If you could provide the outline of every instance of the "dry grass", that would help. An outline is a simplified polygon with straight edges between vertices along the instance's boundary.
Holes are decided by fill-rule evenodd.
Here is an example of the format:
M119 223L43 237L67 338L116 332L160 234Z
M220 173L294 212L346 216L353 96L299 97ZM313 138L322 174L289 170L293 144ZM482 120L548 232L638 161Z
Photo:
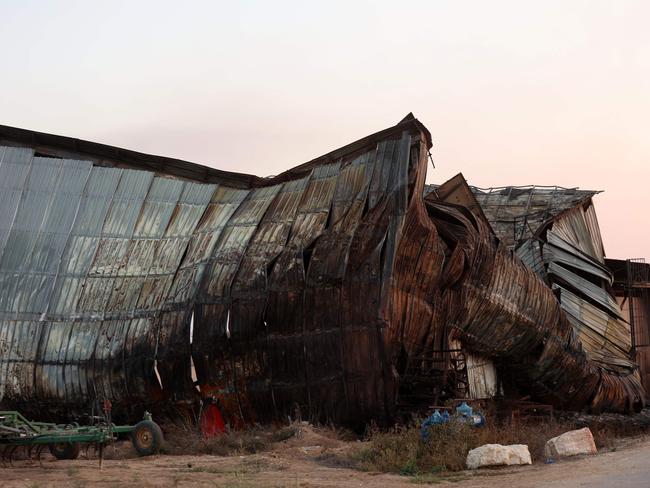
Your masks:
M482 445L492 443L507 445L512 444L524 444L528 446L533 462L544 462L544 444L551 438L576 428L576 423L550 420L549 421L521 422L517 424L490 422L482 428L476 428L460 423L453 422L431 427L431 434L428 441L421 441L419 421L407 426L399 426L383 431L374 427L370 428L367 435L368 444L356 452L354 456L362 469L374 471L397 473L410 476L464 470L468 451ZM604 426L592 429L598 448L615 448L616 440L628 433L615 428Z
M420 421L383 430L372 424L368 429L364 443L358 447L353 433L332 427L315 427L298 423L281 427L257 427L245 430L229 432L219 436L207 439L200 435L196 427L178 424L164 426L166 441L162 452L173 455L204 454L227 456L256 454L283 446L317 445L328 447L314 459L315 463L330 467L397 473L414 477L413 481L427 479L432 476L438 479L460 476L452 472L465 469L467 451L485 444L524 444L528 446L533 462L544 462L544 447L548 439L582 426L573 419L538 421L522 421L515 425L490 418L484 427L478 428L455 422L430 427L431 433L427 442L422 441L420 433ZM639 428L622 423L618 424L591 422L589 426L593 433L598 448L611 450L620 445L620 437L640 434ZM327 442L332 442L340 447L335 449Z
M164 454L180 455L195 454L206 454L224 456L255 454L268 450L275 443L284 441L296 435L297 427L292 425L278 428L264 429L257 427L239 431L228 432L212 438L206 438L195 428L177 424L165 425L165 443L162 450Z

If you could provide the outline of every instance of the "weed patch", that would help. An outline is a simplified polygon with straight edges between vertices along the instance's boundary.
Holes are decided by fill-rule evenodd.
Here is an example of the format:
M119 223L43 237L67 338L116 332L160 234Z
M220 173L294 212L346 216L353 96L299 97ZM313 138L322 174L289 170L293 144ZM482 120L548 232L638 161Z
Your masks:
M429 478L439 480L444 473L465 469L465 462L468 451L482 445L493 443L506 445L513 444L527 444L534 462L544 462L544 447L547 440L575 428L573 423L550 421L522 422L516 424L492 422L481 428L475 428L463 423L454 422L430 427L429 439L424 441L420 438L420 421L404 426L397 426L387 430L381 430L374 426L368 429L367 444L353 455L362 469L371 471L390 472L408 476L414 476L421 480ZM601 445L613 442L616 431L598 431L597 442Z

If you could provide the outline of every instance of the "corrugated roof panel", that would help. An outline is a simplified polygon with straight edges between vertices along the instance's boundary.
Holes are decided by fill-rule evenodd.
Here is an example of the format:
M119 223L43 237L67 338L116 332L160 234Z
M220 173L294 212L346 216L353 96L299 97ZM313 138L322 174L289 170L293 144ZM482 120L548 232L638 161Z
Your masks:
M179 200L175 208L172 216L165 231L165 237L187 237L191 235L195 232L198 222L204 214L217 188L217 185L209 185L186 182Z
M134 232L134 237L162 237L166 230L171 216L182 193L184 184L183 182L166 178L155 177L152 183L139 216Z
M255 232L260 221L271 203L281 188L281 184L270 187L253 190L232 216L216 243L211 259L213 263L209 268L208 272L210 279L205 289L207 294L212 297L230 297L230 285L248 244Z
M485 189L475 187L471 187L476 198L498 237L507 247L514 248L523 240L534 238L536 233L546 222L599 192L559 187L532 186L518 187L509 186Z
M48 205L41 227L30 256L27 266L32 270L56 273L68 238L79 209L82 194L90 173L90 163L63 160L58 179L52 186L52 196ZM35 158L33 165L37 165L42 158Z
M114 280L112 277L97 277L87 276L81 286L81 292L78 298L75 314L89 318L93 317L100 318L102 317L109 299Z
M72 391L83 397L94 397L92 372L94 371L93 358L94 348L100 333L101 322L91 322L83 321L85 322L75 322L73 332L76 337L76 342L68 357L68 363L71 367L69 382Z
M600 230L593 202L585 209L585 219L589 235L592 236L593 244L597 259L602 263L604 263L605 253Z
M581 277L558 264L553 262L548 265L548 273L562 280L572 287L598 303L606 310L614 316L622 318L621 312L620 308L612 296L605 290L595 285Z
M12 227L25 185L31 166L32 154L32 150L25 150L22 154L22 159L18 157L5 158L0 164L0 208L2 208L2 212L0 212L0 249L4 250ZM4 152L8 148L0 147L0 151ZM10 162L16 160L21 162Z
M300 179L288 182L283 185L280 191L269 207L267 213L264 217L264 222L282 222L286 223L292 221L294 217L303 193L307 186L309 181L309 177L305 177Z
M111 207L106 218L102 232L102 235L116 237L130 237L132 234L148 190L153 180L153 173L133 170L124 170L117 188L115 192Z
M14 341L14 335L19 332L18 325L15 321L5 320L0 320L0 399L7 395L13 395L16 388L13 384L17 382L17 377L13 375L13 367L17 361L13 354L13 349L16 345L16 341Z
M23 273L19 282L19 286L14 301L14 311L19 314L26 313L38 316L46 310L54 278L55 277L51 275L31 274Z
M158 239L133 239L129 241L127 250L124 259L117 272L117 276L146 276L155 265L156 255L160 242Z
M267 210L246 247L246 251L240 263L230 292L235 305L230 309L230 318L238 337L244 338L255 329L256 325L261 323L268 290L268 280L267 275L271 261L277 258L284 250L302 195L308 184L308 178L303 178L284 184L270 204ZM212 329L211 334L219 334L217 327Z
M381 141L377 146L374 170L369 190L369 208L372 209L386 193L388 189L391 172L391 166L395 163L399 149L399 140Z
M592 230L588 225L583 207L576 207L566 211L553 222L552 227L553 232L563 239L601 263L604 264L604 257L602 251L602 244L600 234L596 235L592 234Z
M597 344L597 348L587 349L588 353L596 353L601 350L606 350L610 356L628 360L631 346L630 326L624 320L616 318L601 310L559 285L555 285L554 289L560 290L560 298L561 306L574 320L574 324L581 333L589 336L588 341L592 346Z
M326 225L336 184L340 162L325 165L321 171L314 171L304 192L294 221L289 239L289 245L297 249L308 247L311 242L322 232Z
M363 154L342 167L333 196L332 205L332 214L330 218L334 226L338 225L349 211L355 201L362 204L366 201L371 180L374 168L376 152L372 151Z
M34 152L31 148L18 147L4 146L0 146L0 153L2 153L2 157L0 160L2 164L13 164L11 163L25 164L30 162L33 156Z
M546 274L544 263L542 259L542 253L539 242L536 240L527 240L518 247L515 252L518 257L530 268L543 279L545 280Z
M86 185L75 223L73 229L73 235L82 236L98 237L100 234L113 198L114 193L120 180L121 176L123 170L112 168L93 168Z
M548 263L553 262L561 263L572 267L594 276L595 278L604 280L611 285L613 282L613 277L611 273L596 262L577 254L569 252L561 248L554 245L549 242L544 246L543 251L544 262Z
M248 195L249 190L238 190L220 186L216 188L209 204L199 217L195 212L192 221L201 218L197 222L180 267L175 276L169 293L168 302L173 303L181 303L190 299L194 287L198 285L205 270L205 264L209 258L227 223ZM187 208L181 205L182 210Z
M9 333L4 336L11 341L10 346L5 357L0 362L0 399L3 395L2 386L4 386L4 394L10 397L23 399L29 401L34 395L34 384L33 384L35 361L37 359L38 343L42 326L39 322L31 321L7 321L0 324L0 328ZM7 331L8 328L14 328L11 332ZM2 378L3 369L6 377ZM4 335L0 331L0 336Z

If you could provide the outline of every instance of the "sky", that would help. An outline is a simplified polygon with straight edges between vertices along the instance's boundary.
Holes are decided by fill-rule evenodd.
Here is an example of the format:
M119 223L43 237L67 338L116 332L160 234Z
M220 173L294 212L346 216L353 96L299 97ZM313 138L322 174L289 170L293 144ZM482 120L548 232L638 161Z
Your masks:
M650 257L650 226L645 212L650 208L650 28L650 2L642 1L369 1L136 1L68 1L0 0L0 124L59 134L192 161L217 168L266 176L275 174L395 123L412 111L433 133L435 169L430 168L426 181L440 183L461 171L472 185L481 187L536 184L605 190L594 199L608 257Z

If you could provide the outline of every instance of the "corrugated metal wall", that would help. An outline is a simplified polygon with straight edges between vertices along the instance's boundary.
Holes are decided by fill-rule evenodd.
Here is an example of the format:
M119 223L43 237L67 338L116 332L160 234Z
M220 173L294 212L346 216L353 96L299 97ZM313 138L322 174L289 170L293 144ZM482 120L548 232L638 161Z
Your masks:
M260 188L238 189L156 176L152 172L95 166L85 161L35 157L32 150L0 146L0 179L3 216L0 222L0 319L0 402L31 408L86 408L93 399L110 398L118 407L133 408L162 398L193 399L190 356L204 395L218 394L233 422L255 420L256 416L275 415L297 402L314 415L341 416L352 411L385 415L385 384L388 365L377 358L384 341L376 330L382 320L383 282L389 282L400 225L406 211L409 180L425 162L415 150L415 161L410 161L411 135L405 130L332 163L316 165L305 176ZM193 345L190 341L189 323L194 312ZM156 363L162 390L153 371Z

